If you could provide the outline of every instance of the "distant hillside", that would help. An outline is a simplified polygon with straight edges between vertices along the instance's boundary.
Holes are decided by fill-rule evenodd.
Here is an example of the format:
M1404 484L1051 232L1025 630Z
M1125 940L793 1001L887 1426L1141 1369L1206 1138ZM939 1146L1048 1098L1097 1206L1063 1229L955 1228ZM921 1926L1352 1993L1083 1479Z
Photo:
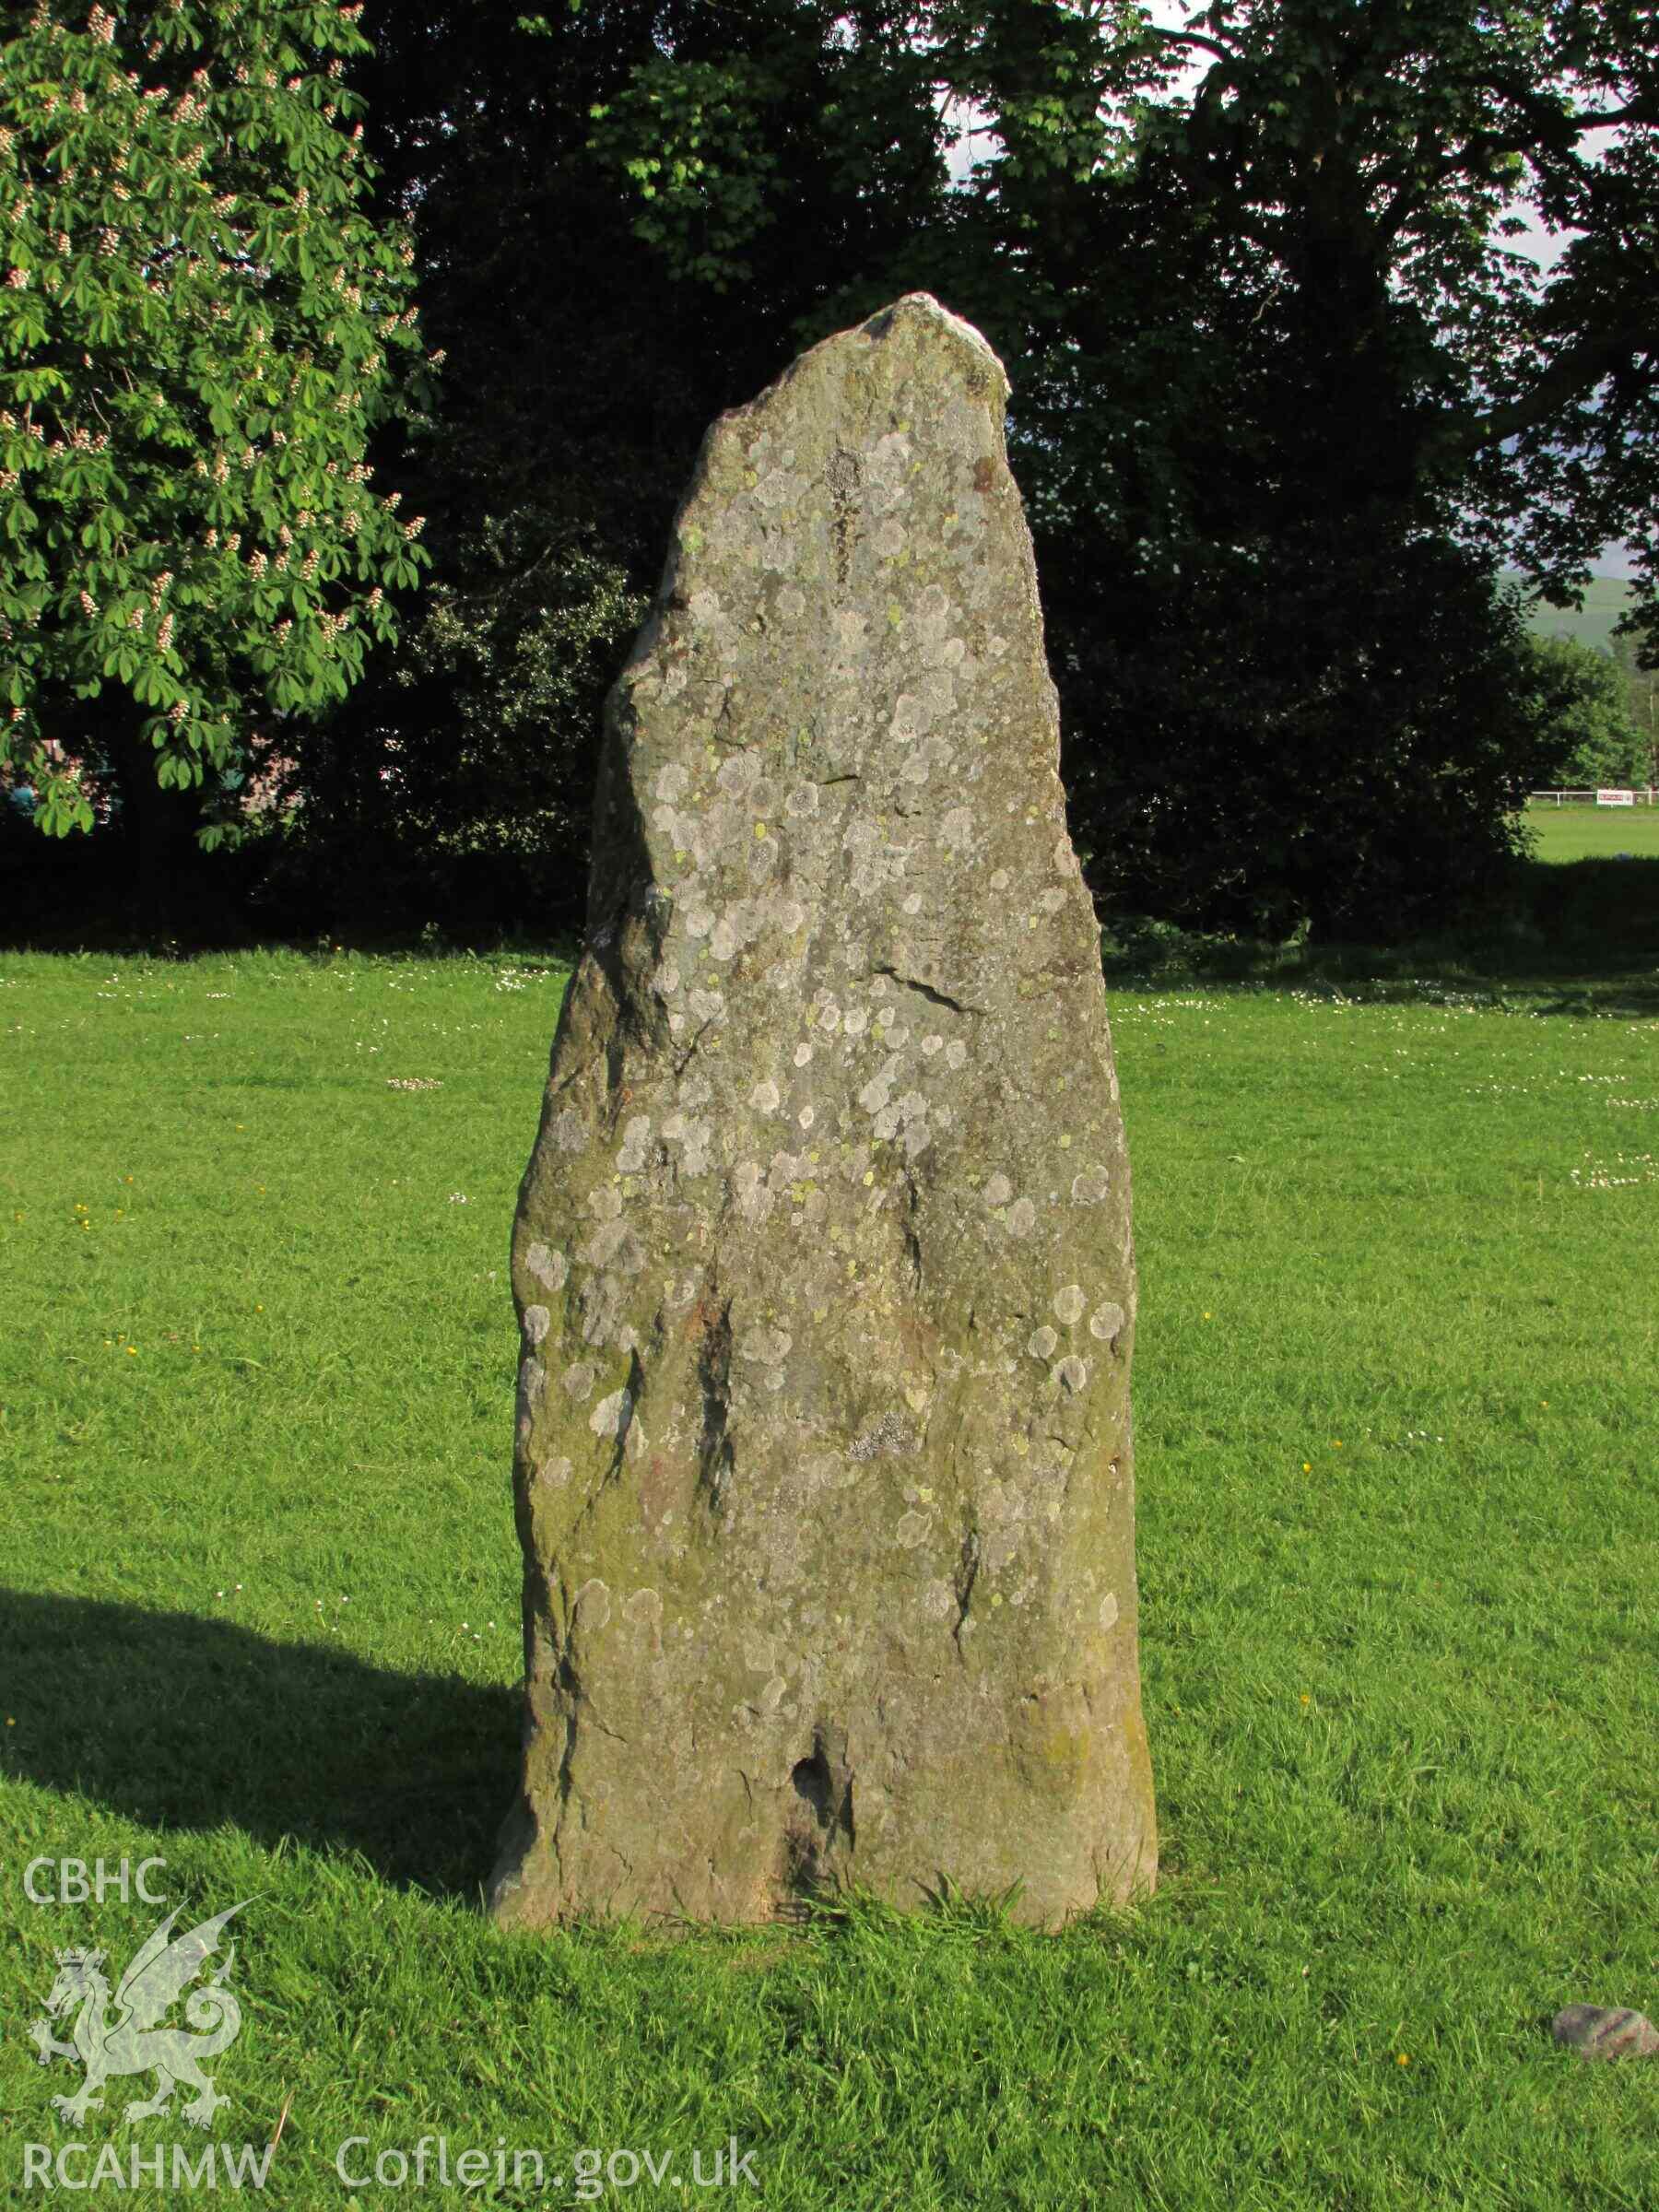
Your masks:
M1569 637L1592 647L1609 650L1612 629L1629 603L1631 587L1628 580L1596 577L1586 586L1583 607L1561 609L1539 604L1531 610L1530 626L1536 634L1552 637Z

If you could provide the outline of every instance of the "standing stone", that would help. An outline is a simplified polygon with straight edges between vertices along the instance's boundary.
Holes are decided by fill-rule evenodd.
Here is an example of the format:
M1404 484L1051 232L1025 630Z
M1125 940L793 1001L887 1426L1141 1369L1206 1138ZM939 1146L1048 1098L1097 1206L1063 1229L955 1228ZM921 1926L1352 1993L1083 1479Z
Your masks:
M1016 1912L1042 1924L1150 1886L1155 1871L1154 1799L1139 1700L1128 1375L1135 1300L1128 1175L1092 909L1067 835L1031 547L1004 447L1005 371L978 333L921 294L806 353L769 392L713 425L678 516L660 595L610 700L596 809L587 941L560 1016L539 1133L520 1196L512 1266L522 1330L515 1497L525 1564L527 1707L524 1775L492 1888L496 1918L524 1927L579 1913L662 1912L729 1922L766 1917L804 1888L847 1879L905 1905L947 1881L972 1893L1022 1887Z

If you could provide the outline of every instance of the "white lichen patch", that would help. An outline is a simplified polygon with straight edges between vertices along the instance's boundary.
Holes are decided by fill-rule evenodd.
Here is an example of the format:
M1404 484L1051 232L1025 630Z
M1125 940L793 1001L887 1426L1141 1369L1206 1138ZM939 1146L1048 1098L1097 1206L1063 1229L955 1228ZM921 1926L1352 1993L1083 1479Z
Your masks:
M948 1620L958 1609L957 1593L952 1583L947 1580L936 1578L924 1585L918 1602L918 1608L924 1618L935 1621Z
M583 1630L595 1630L603 1628L609 1620L611 1610L610 1594L606 1583L596 1576L584 1582L574 1594L572 1609L578 1623Z
M660 1631L663 1616L663 1602L660 1593L655 1588L646 1587L636 1591L623 1605L622 1612L630 1626L642 1630L654 1641Z
M597 1370L592 1362L580 1361L569 1366L561 1378L562 1386L569 1396L574 1401L582 1402L591 1396L597 1379Z
M625 1277L636 1275L642 1270L647 1255L643 1241L632 1226L624 1220L602 1222L582 1248L582 1256L588 1265L600 1269L609 1269Z
M539 1304L534 1304L525 1308L522 1319L522 1328L524 1340L531 1347L539 1346L547 1335L551 1320L548 1309Z
M767 1078L754 1086L749 1095L749 1106L759 1113L769 1115L776 1112L781 1102L781 1092L775 1081Z
M1007 1210L1006 1224L1009 1234L1018 1239L1023 1239L1030 1234L1035 1225L1037 1209L1030 1198L1020 1198Z
M1100 1305L1089 1317L1088 1325L1090 1335L1099 1340L1110 1341L1115 1338L1124 1327L1125 1316L1123 1307L1118 1303L1107 1301Z
M789 505L803 494L806 488L803 479L785 468L773 466L762 477L753 491L757 504L767 510L778 510Z
M858 1103L868 1114L878 1115L886 1109L889 1101L893 1077L891 1071L885 1071L871 1078L858 1093Z
M1056 1292L1053 1302L1053 1310L1058 1319L1066 1326L1074 1325L1082 1315L1086 1303L1086 1294L1080 1285L1073 1284L1065 1287Z
M931 1524L931 1515L912 1510L907 1512L900 1517L895 1531L897 1541L906 1548L913 1548L924 1539Z
M1057 1363L1053 1371L1062 1387L1073 1394L1081 1393L1087 1385L1088 1371L1087 1362L1075 1353L1065 1358Z
M916 1157L932 1143L928 1102L920 1091L912 1089L897 1100L884 1105L875 1115L872 1131L877 1139L884 1141L900 1140L908 1157Z
M754 1362L772 1366L783 1361L792 1347L793 1338L789 1332L772 1325L756 1324L745 1332L736 1347L738 1357Z
M1103 1631L1109 1631L1115 1626L1120 1615L1119 1600L1114 1593L1107 1592L1100 1600L1098 1618L1100 1629Z
M568 1484L573 1472L571 1458L562 1456L544 1462L536 1468L535 1479L538 1483L550 1488L559 1488Z
M594 1434L603 1437L614 1437L621 1435L630 1420L634 1403L631 1392L625 1386L606 1395L595 1407L589 1419L589 1427Z
M739 1212L751 1226L759 1225L770 1216L775 1202L773 1193L768 1188L764 1172L759 1162L751 1159L739 1163L733 1174L733 1191Z
M1055 1350L1058 1343L1057 1334L1053 1328L1045 1324L1034 1331L1028 1340L1027 1348L1030 1355L1040 1360L1047 1360Z
M1006 1205L1013 1197L1014 1186L1006 1174L999 1171L992 1174L985 1183L982 1197L987 1207L995 1208Z
M1080 1172L1074 1177L1071 1186L1071 1196L1074 1204L1091 1205L1102 1203L1108 1194L1110 1178L1105 1169L1097 1167Z
M878 512L898 507L908 499L912 445L909 435L896 430L886 433L870 451L865 461L865 484L871 505Z
M651 1143L651 1122L647 1116L634 1116L626 1124L623 1142L617 1154L618 1168L624 1175L641 1172L647 1163Z
M525 1253L524 1263L527 1271L536 1282L551 1292L557 1292L564 1287L569 1276L569 1262L563 1252L550 1248L547 1242L537 1240L531 1242Z

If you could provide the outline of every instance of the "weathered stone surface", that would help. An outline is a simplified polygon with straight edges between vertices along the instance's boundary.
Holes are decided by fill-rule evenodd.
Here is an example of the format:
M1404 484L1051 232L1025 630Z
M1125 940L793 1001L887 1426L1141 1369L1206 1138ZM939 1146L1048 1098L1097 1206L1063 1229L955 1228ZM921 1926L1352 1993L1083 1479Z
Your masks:
M1552 2028L1555 2041L1590 2059L1659 2055L1659 2033L1643 2014L1628 2008L1604 2007L1582 2003L1569 2006L1557 2014Z
M526 1569L527 1722L523 1794L507 1824L492 1909L509 1925L623 1910L737 1921L774 1912L803 1885L847 1878L909 1904L944 1878L978 1892L1024 1884L1018 1911L1043 1923L1151 1884L1154 1812L1138 1688L1128 1371L1135 1302L1126 1165L1092 911L1066 832L1030 545L1002 441L1005 373L978 334L921 295L807 352L771 391L712 427L679 515L660 596L611 699L598 799L588 940L560 1018L539 1135L520 1196L512 1273L523 1333L515 1487Z

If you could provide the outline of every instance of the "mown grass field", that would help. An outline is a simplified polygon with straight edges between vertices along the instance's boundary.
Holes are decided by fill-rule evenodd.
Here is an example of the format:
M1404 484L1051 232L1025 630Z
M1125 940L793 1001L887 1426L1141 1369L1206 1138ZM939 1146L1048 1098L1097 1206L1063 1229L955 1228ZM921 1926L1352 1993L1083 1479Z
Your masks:
M1532 840L1535 857L1546 863L1568 863L1586 859L1606 859L1626 854L1639 859L1659 859L1659 806L1641 805L1627 809L1584 806L1534 804L1527 808L1524 820Z
M1574 1998L1659 2008L1659 977L1645 961L1583 979L1112 988L1144 1290L1135 1376L1145 1688L1163 1830L1162 1887L1141 1912L1041 1937L974 1907L903 1920L856 1907L805 1931L579 1930L541 1945L498 1937L475 1904L515 1771L518 1575L508 1483L515 1340L503 1261L563 977L552 961L249 955L195 959L0 957L0 1065L11 1135L0 1165L0 2201L23 2203L22 2147L69 2136L47 2101L80 2077L29 2046L61 1945L98 1943L118 1971L159 1918L142 1902L31 1906L20 1873L34 1856L165 1858L159 1888L195 1918L247 1898L234 1975L247 2025L216 2064L222 2141L276 2144L262 2201L287 2208L400 2201L339 2177L435 2134L452 2149L540 2147L563 2185L404 2191L413 2203L573 2204L602 2185L577 2150L665 2157L683 2180L735 2136L759 2189L630 2188L641 2204L743 2200L818 2212L1453 2206L1649 2212L1659 2197L1659 2063L1592 2067L1551 2047L1548 2016ZM137 2080L114 2079L84 2139L153 2149L189 2131L120 2118Z

